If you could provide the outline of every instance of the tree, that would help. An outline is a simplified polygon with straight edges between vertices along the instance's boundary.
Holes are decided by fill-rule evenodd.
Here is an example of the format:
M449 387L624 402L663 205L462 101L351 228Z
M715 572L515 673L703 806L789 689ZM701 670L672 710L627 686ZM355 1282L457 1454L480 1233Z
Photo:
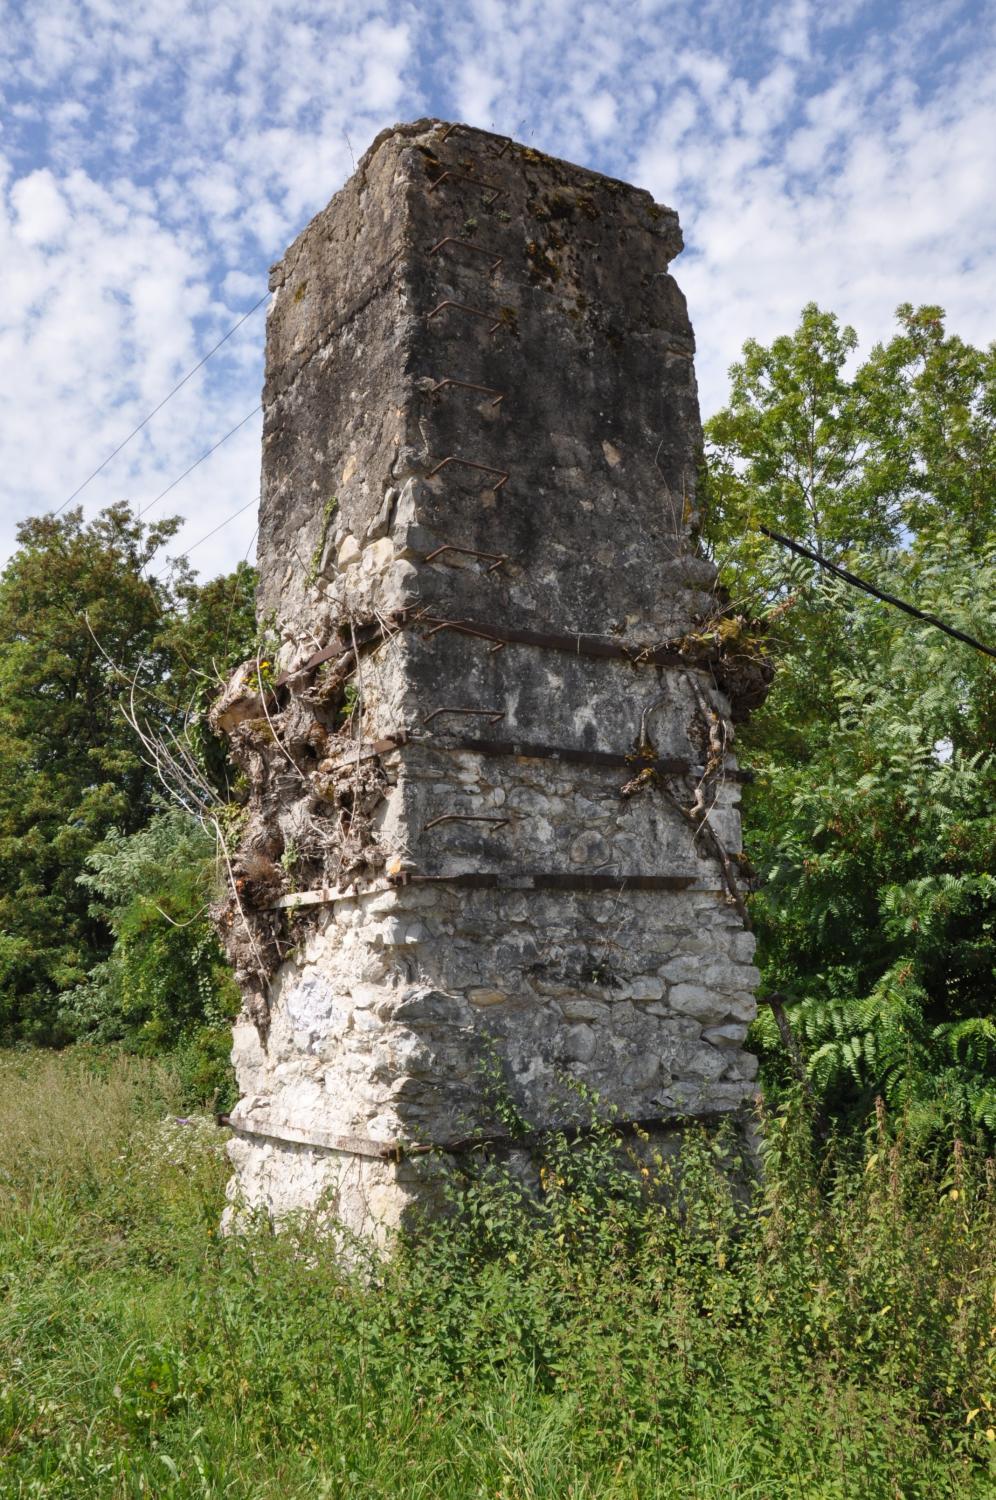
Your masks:
M104 922L115 940L111 952L62 1001L59 1020L73 1036L101 1041L121 1041L130 1049L148 1052L181 1051L194 1096L199 1100L226 1087L231 1019L237 1012L241 998L207 912L219 879L215 841L196 819L178 809L156 814L137 832L126 835L114 827L88 855L78 883L90 893L90 914Z
M764 884L753 900L765 983L793 998L795 1023L809 1047L809 1070L828 1107L846 1111L877 1091L937 1114L937 1106L996 1131L996 1005L991 943L996 902L993 733L996 728L996 676L992 660L849 589L808 563L794 561L756 530L758 521L799 539L984 640L996 641L996 568L992 468L996 445L996 362L946 333L939 308L899 308L900 333L847 375L856 340L833 316L809 305L795 334L764 348L752 342L733 371L731 405L707 426L710 509L706 529L728 589L766 624L779 667L770 697L740 736L758 779L744 797L745 837ZM777 1030L763 1023L758 1033L775 1077L779 1070Z
M230 622L233 648L240 651L252 570L242 569L230 583L231 607L221 609L224 580L200 590L184 563L157 577L150 567L154 555L180 526L176 517L147 526L123 503L84 523L81 509L30 519L19 526L17 550L0 577L0 1037L58 1041L66 1035L58 1019L58 993L79 984L111 948L111 935L78 882L87 856L113 826L126 835L143 826L155 806L153 778L120 708L133 686L154 722L181 724L190 699L210 674L212 653L224 669L222 632Z

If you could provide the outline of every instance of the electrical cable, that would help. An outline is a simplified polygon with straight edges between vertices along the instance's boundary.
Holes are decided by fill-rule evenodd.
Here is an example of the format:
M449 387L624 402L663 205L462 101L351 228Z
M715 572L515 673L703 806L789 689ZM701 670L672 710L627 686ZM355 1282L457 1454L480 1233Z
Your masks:
M261 404L257 405L221 438L217 441L176 478L152 500L145 505L139 508L136 514L139 518L144 515L231 437L261 410Z
M174 564L188 557L190 553L215 535L232 521L260 502L255 498L231 514L182 553L170 560L170 564L163 571L156 575L158 579L164 577Z
M53 513L57 517L78 496L177 393L269 298L271 292L267 291L185 375L102 462L72 493Z
M996 658L996 649L985 644L952 626L885 591L834 563L815 551L758 523L759 532L799 555L816 563L821 567L837 576L850 585L894 607L991 657Z

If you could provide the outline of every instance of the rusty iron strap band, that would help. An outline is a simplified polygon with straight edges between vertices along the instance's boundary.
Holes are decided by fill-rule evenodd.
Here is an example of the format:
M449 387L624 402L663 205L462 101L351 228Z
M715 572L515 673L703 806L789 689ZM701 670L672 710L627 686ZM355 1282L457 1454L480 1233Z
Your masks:
M726 887L696 886L693 877L655 876L626 876L622 877L562 875L505 875L494 872L467 873L448 876L420 876L407 873L386 877L363 886L356 885L340 888L323 887L288 893L262 909L275 911L336 904L343 901L361 900L369 896L398 891L410 883L448 883L473 888L518 891L545 889L641 889L683 890L695 886L696 893L706 895L726 895Z
M496 638L486 630L475 629L466 625L461 627L459 633L490 642L489 654L495 654L505 649L506 642ZM425 633L423 639L427 639L451 627L444 622L435 625Z
M393 883L400 885L417 884L447 884L472 889L536 890L593 892L606 891L684 891L695 884L695 876L657 875L551 872L505 874L497 871L444 874L427 874L407 873L394 879Z
M343 751L331 765L331 770L346 769L360 761L366 761L397 750L408 741L407 732L403 731L394 735L366 744L358 753L352 749Z
M454 236L446 236L431 247L427 254L430 256L434 256L447 245L455 245L485 257L492 261L489 274L494 274L503 263L504 257L471 242Z
M462 1154L489 1147L524 1149L540 1144L551 1135L561 1135L570 1141L580 1140L605 1128L620 1136L642 1135L658 1128L682 1129L695 1124L718 1124L729 1119L734 1111L709 1111L693 1114L664 1114L623 1121L613 1120L596 1124L556 1123L513 1136L505 1132L484 1132L443 1142L384 1142L353 1135L338 1136L321 1131L309 1131L278 1123L250 1125L223 1113L215 1116L216 1125L252 1137L392 1162L439 1152Z
M447 167L441 174L429 184L427 191L431 193L444 182L448 179L455 180L467 181L480 188L489 190L490 196L482 197L482 204L489 207L502 195L507 193L507 189L503 186L477 178L470 174Z
M360 648L379 644L388 636L390 627L399 628L411 623L410 612L402 610L391 614L385 622L377 621L357 625L347 634L340 633L331 644L315 653L299 666L281 674L273 684L273 688L279 688L297 677L307 674L326 662L352 650L355 638L355 645Z
M430 627L423 640L443 631L451 631L490 641L496 650L510 644L534 647L594 658L623 660L633 665L671 666L694 670L705 670L688 661L679 651L666 646L626 646L591 636L517 630L468 620L450 620L416 610L397 611L386 624L399 628L424 624ZM282 674L272 685L277 688L351 649L353 640L340 635L334 643L316 653L300 666ZM379 622L355 628L356 644L360 647L378 643L388 634Z
M693 665L679 652L665 646L627 646L590 636L510 629L468 620L449 620L423 613L418 620L432 627L428 635L447 630L488 639L501 645L518 644L555 650L587 657L625 660L634 665L664 665L688 668Z
M533 742L478 739L471 737L459 737L448 744L435 744L432 748L461 750L496 756L507 755L522 758L552 759L569 763L620 768L636 771L648 769L661 775L678 775L699 774L703 768L686 759L649 757L633 753L604 752L572 747L562 747ZM726 779L737 782L750 782L754 776L749 770L729 769L724 772Z

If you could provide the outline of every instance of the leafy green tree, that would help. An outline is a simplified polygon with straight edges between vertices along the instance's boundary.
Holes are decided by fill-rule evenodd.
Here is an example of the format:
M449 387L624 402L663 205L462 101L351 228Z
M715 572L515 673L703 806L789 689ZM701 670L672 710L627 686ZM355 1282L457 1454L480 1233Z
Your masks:
M767 985L794 998L793 1022L808 1050L810 1075L829 1110L857 1116L878 1092L931 1127L946 1118L996 1129L996 671L988 658L869 600L843 599L844 584L826 584L829 606L848 611L853 659L835 670L829 696L836 709L829 721L812 725L807 759L792 763L756 744L751 753L759 774L748 814L752 853L767 877L753 904ZM891 566L885 584L971 632L996 640L996 547L982 557L969 555L964 532L952 526ZM767 1015L759 1032L769 1058L778 1055L778 1033Z
M770 698L741 733L744 757L759 773L744 799L745 835L763 885L753 900L765 982L794 999L794 1022L808 1050L810 1074L828 1109L849 1112L880 1091L936 1120L944 1113L996 1129L996 1002L991 947L996 900L993 733L996 728L996 674L992 660L858 593L783 551L759 532L759 523L788 534L983 640L996 641L996 546L992 478L996 423L994 356L946 334L940 309L900 307L898 335L857 365L854 333L811 304L796 331L765 348L750 342L732 373L731 405L707 426L710 507L706 531L736 606L764 619L778 668ZM784 1064L770 1018L758 1028L772 1079Z
M111 934L78 881L88 855L113 827L125 835L140 829L154 808L155 780L120 709L133 689L155 724L181 726L191 700L224 661L226 635L233 655L242 648L251 569L200 590L183 563L158 577L149 564L180 526L177 518L147 525L122 503L85 523L81 510L29 519L19 527L17 549L0 577L0 1038L54 1042L66 1038L56 996L80 983L111 948Z
M139 1052L181 1051L197 1098L228 1087L225 1060L230 1049L230 1022L240 1003L237 987L219 946L208 912L219 878L215 841L197 820L177 809L156 814L136 833L124 834L114 827L88 855L79 883L91 894L90 914L104 923L114 936L113 950L63 1001L59 1019L74 1036L99 1041L120 1041Z
M84 524L81 510L26 520L18 530L18 548L0 578L0 994L0 1023L5 1034L53 1039L52 992L79 982L108 942L106 931L89 915L86 897L76 882L86 855L113 824L134 831L149 813L149 775L118 706L124 687L113 665L148 682L164 675L167 663L155 645L163 614L172 602L169 589L144 572L156 551L178 528L175 519L145 527L121 504Z
M996 522L996 345L982 351L947 333L941 307L904 304L896 311L901 331L886 344L877 346L866 363L856 372L854 384L861 404L867 446L863 459L869 490L892 496L905 529L914 536L955 521L962 529L969 552L985 546Z

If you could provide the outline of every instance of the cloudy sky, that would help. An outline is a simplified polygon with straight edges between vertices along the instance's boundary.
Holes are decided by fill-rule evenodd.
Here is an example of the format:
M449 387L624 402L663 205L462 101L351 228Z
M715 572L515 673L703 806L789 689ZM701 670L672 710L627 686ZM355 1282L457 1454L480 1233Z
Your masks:
M673 269L690 300L704 413L723 403L726 370L748 335L765 340L792 327L804 302L814 299L855 323L865 347L888 333L899 301L941 302L955 331L980 344L996 336L996 6L983 0L672 0L348 0L0 0L0 558L9 552L19 517L59 506L265 290L267 266L342 182L375 133L391 122L431 115L479 124L644 186L680 212L688 248ZM252 548L258 478L259 415L265 311L262 307L79 495L89 514L119 497L144 506L244 417L244 425L149 513L189 517L177 549L189 547L242 506L249 508L191 554L206 578Z

